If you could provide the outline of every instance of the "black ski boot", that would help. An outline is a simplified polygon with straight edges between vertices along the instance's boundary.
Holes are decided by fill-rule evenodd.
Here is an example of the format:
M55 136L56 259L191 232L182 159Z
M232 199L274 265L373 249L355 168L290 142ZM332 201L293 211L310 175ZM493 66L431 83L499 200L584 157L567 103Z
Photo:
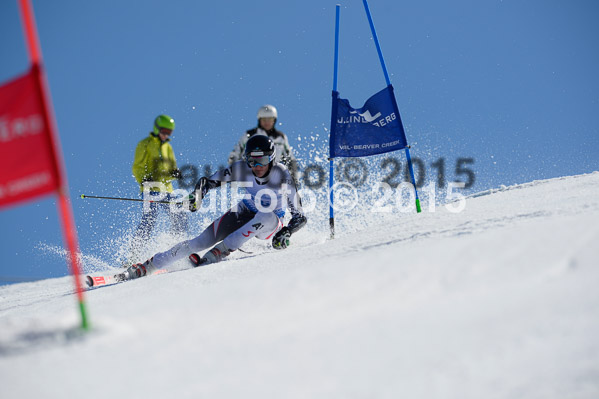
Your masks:
M219 262L235 250L232 250L227 248L224 242L220 242L202 257L195 253L192 253L189 258L193 265L196 267Z
M151 275L157 268L152 264L153 257L142 264L140 263L130 266L125 272L114 277L121 278L124 280L129 280L134 279L145 276L149 274Z

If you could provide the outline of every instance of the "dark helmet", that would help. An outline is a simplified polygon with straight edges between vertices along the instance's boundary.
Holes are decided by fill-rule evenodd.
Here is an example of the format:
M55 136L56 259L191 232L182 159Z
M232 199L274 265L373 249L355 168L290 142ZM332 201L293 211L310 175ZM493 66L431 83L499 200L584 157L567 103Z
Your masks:
M249 166L252 167L258 165L267 166L271 166L275 158L275 147L273 141L268 136L255 134L249 138L246 144L244 155L244 159Z

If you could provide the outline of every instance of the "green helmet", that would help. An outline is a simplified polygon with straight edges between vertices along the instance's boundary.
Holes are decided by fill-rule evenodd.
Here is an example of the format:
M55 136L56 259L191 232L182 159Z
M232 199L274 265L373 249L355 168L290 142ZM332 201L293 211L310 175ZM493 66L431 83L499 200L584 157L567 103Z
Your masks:
M160 134L160 129L163 128L168 129L172 131L175 129L175 124L174 119L167 115L162 114L162 115L157 116L154 122L154 126L153 130L156 135Z

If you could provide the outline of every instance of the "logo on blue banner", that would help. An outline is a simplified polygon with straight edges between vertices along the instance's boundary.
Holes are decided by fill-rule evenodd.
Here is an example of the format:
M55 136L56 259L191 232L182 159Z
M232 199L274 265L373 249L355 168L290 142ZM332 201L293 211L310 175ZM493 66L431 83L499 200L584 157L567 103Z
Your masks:
M393 93L393 89L390 85L368 99L362 108L356 109L352 108L348 100L338 98L338 92L333 92L332 119L330 141L330 157L358 157L374 155L402 149L407 147L407 142Z

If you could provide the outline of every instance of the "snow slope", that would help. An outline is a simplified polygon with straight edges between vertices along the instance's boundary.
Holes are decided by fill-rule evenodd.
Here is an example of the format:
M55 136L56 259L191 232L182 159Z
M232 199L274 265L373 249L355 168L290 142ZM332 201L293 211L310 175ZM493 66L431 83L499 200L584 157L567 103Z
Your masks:
M92 332L79 334L76 304L69 277L0 287L0 397L5 398L117 398L217 398L599 398L599 248L599 172L590 174L541 181L489 191L467 198L465 211L455 214L440 206L433 213L386 215L386 223L351 232L340 231L336 240L326 240L326 231L316 236L305 230L293 237L294 245L285 251L243 256L217 265L155 276L86 292Z

